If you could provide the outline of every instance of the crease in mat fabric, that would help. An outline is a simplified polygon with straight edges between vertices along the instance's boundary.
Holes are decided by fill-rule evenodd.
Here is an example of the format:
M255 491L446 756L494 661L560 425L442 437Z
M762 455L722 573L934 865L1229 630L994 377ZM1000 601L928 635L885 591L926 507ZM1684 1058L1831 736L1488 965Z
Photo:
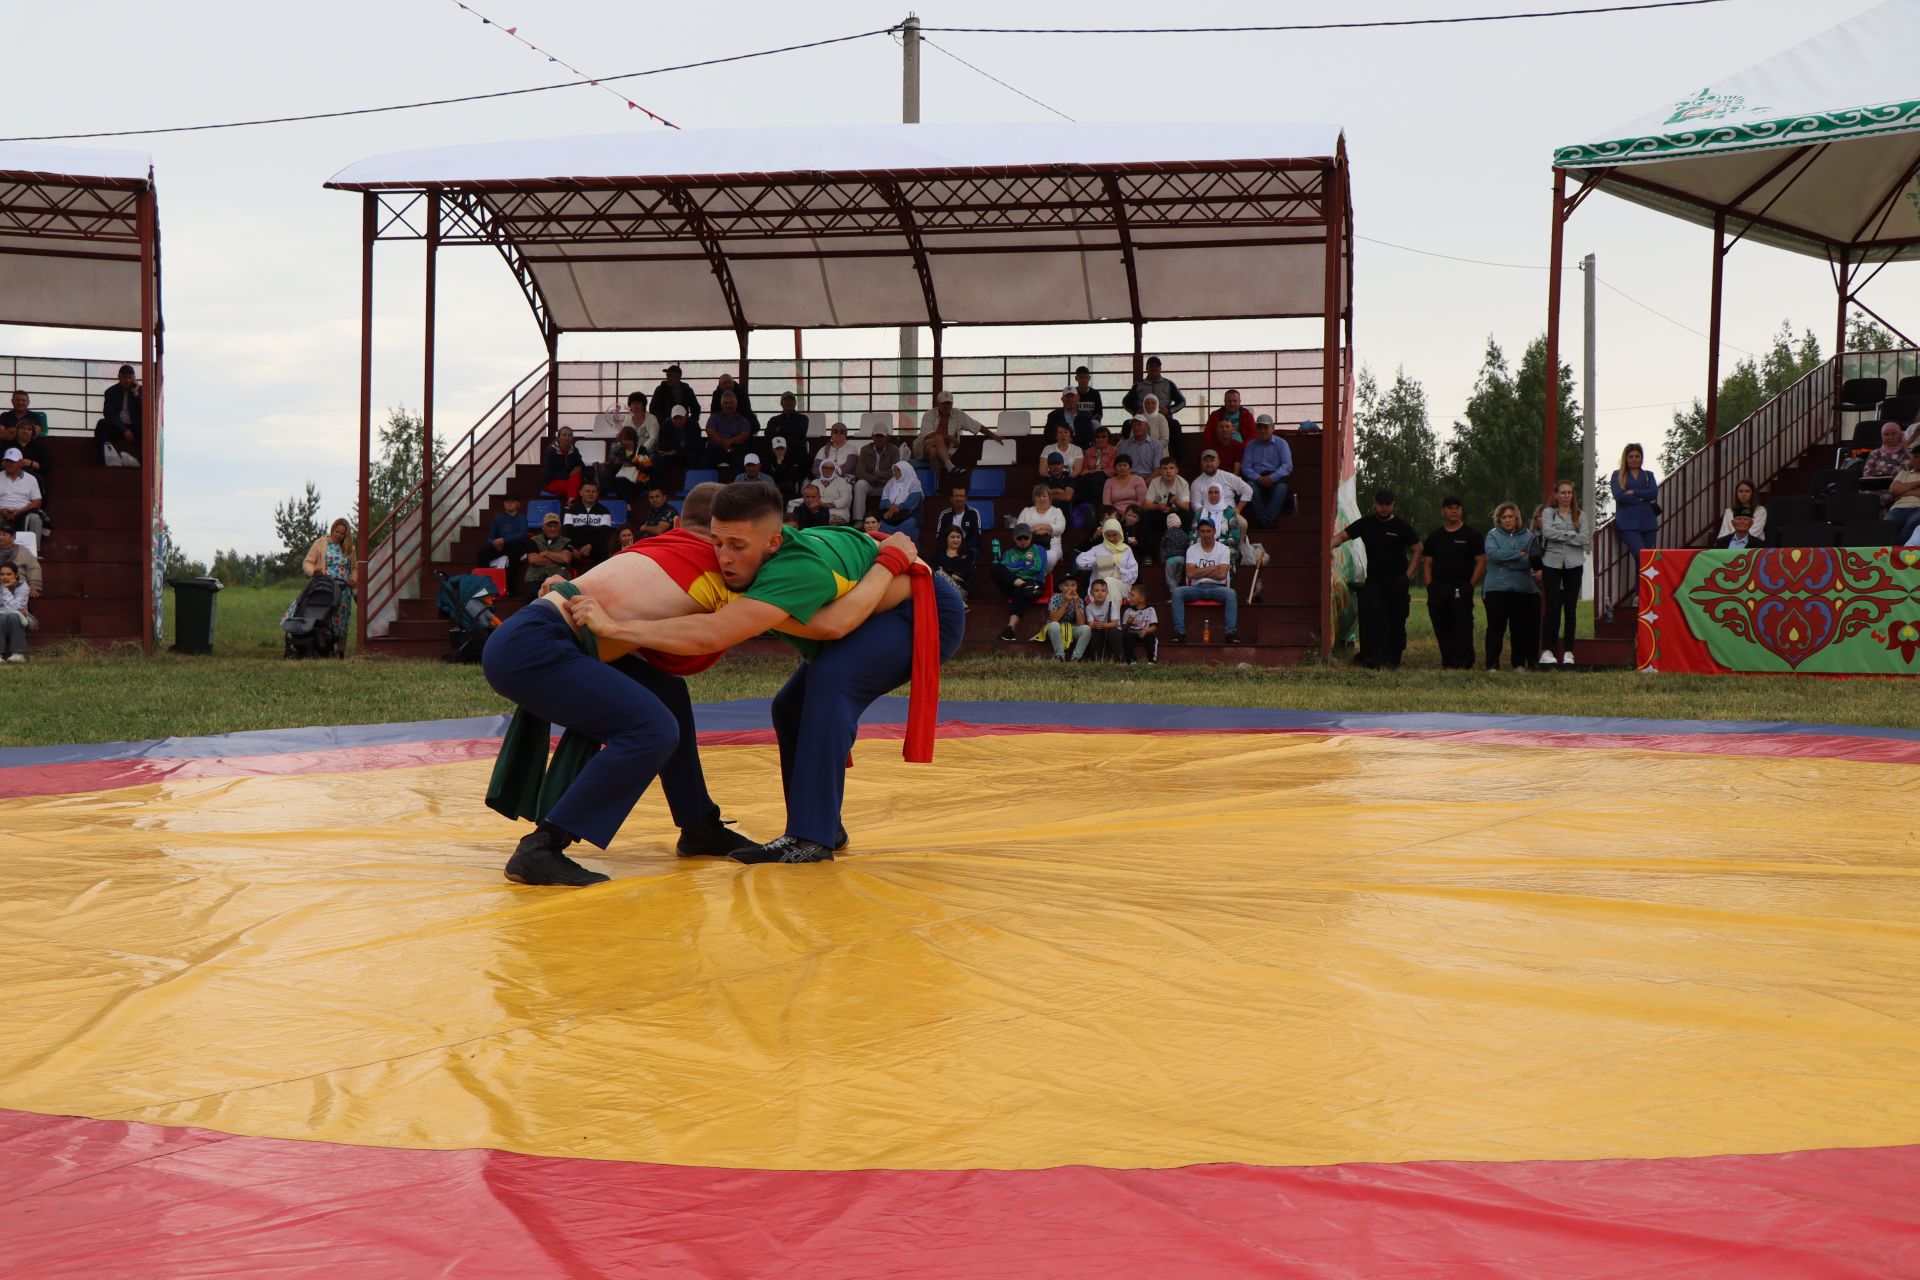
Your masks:
M1180 708L950 704L965 725L929 766L904 765L883 726L857 749L846 818L855 843L837 864L777 869L674 858L664 804L651 793L599 865L617 879L581 892L525 890L498 877L517 828L482 809L486 736L473 720L182 740L12 760L0 773L16 844L0 923L0 1140L17 1190L0 1222L47 1274L172 1274L164 1220L216 1222L242 1259L249 1234L305 1250L325 1235L409 1260L432 1244L467 1259L486 1231L348 1229L380 1186L430 1224L482 1213L464 1199L485 1186L527 1247L487 1251L517 1276L624 1266L678 1274L1003 1274L1022 1250L1056 1253L1061 1276L1152 1258L1154 1274L1462 1274L1439 1264L1501 1249L1513 1273L1639 1274L1913 1275L1920 1109L1920 850L1903 797L1920 782L1909 735L1526 717L1370 717ZM777 831L783 807L762 704L701 708L714 795L749 835ZM517 1217L546 1188L618 1208L629 1235ZM168 772L37 795L32 782L118 761ZM977 1270L938 1271L920 1251L943 1231ZM771 1206L764 1233L724 1224L735 1196ZM346 1182L301 1225L288 1208L329 1180ZM127 1254L96 1232L118 1204Z

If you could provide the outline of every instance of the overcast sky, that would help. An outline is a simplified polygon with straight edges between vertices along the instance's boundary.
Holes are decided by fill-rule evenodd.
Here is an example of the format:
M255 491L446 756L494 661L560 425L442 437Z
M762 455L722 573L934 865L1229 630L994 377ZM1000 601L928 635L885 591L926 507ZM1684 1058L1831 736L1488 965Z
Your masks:
M1357 32L1141 37L939 35L939 44L1081 121L1333 120L1346 128L1355 185L1357 351L1383 377L1400 365L1426 385L1442 433L1463 408L1489 335L1515 355L1544 327L1545 271L1479 266L1405 252L1370 240L1507 263L1546 263L1552 147L1599 134L1870 7L1872 0L1731 0L1702 8L1482 25ZM166 515L187 552L205 559L218 546L269 549L272 505L313 478L326 496L326 515L349 514L357 446L358 198L320 185L346 163L387 150L650 127L603 90L584 88L372 117L96 143L151 151L160 185L168 330ZM318 111L545 84L566 75L445 0L336 0L307 6L227 0L8 6L9 64L5 136L132 128ZM661 6L598 0L485 0L480 9L591 73L612 74L886 26L905 15L905 4L842 0ZM687 128L898 120L899 47L876 39L624 83L627 94ZM542 357L529 310L495 254L470 249L443 255L438 421L459 431ZM1254 3L919 1L927 25L1202 25L1518 11L1549 6L1517 0L1300 0ZM1703 391L1705 340L1603 289L1599 299L1601 456L1635 439L1656 447L1673 410ZM1601 278L1696 330L1704 330L1710 233L1602 196L1570 223L1567 262L1597 252ZM1758 350L1784 318L1830 342L1834 299L1825 263L1755 246L1729 257L1724 356ZM375 406L420 403L419 249L382 249ZM1055 117L932 49L923 56L923 119L1015 123ZM1129 349L1125 325L1069 330L972 330L951 335L950 354ZM1172 350L1317 345L1298 325L1238 323L1149 326L1148 346ZM564 339L562 358L730 357L732 335L629 335ZM124 358L135 354L130 337L0 327L0 352ZM891 355L890 333L809 334L807 355ZM1920 322L1899 299L1909 268L1885 272L1867 296L1897 324ZM1570 359L1579 354L1579 277L1569 275L1564 330ZM791 354L782 332L756 340L756 353Z

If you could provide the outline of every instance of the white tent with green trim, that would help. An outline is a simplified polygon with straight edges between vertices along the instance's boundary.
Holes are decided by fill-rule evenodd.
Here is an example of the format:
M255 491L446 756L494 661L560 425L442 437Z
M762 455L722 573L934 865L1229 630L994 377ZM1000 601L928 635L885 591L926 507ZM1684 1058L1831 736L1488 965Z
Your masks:
M1723 215L1745 238L1820 257L1860 262L1920 256L1920 0L1889 0L1787 51L1662 103L1634 121L1555 152L1554 164L1582 184L1707 226Z

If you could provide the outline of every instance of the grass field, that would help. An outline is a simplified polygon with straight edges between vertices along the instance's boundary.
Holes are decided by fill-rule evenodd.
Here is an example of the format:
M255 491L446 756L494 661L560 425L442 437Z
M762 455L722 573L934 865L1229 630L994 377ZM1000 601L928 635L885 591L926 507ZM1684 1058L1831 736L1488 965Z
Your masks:
M1180 666L1159 668L1080 665L1069 669L1024 653L961 659L943 673L943 697L955 700L1019 700L1253 706L1360 712L1456 712L1797 721L1920 728L1920 704L1900 682L1776 678L1646 677L1629 671L1504 673L1441 672L1422 604L1415 602L1407 667L1397 673L1363 671L1341 662L1283 670ZM340 661L283 661L278 621L298 586L282 588L232 588L219 596L216 653L213 657L92 653L81 649L39 650L28 664L0 666L9 711L0 746L154 738L303 725L389 722L483 715L508 709L472 667L355 657ZM783 682L792 664L780 658L735 658L693 681L697 701L768 696Z

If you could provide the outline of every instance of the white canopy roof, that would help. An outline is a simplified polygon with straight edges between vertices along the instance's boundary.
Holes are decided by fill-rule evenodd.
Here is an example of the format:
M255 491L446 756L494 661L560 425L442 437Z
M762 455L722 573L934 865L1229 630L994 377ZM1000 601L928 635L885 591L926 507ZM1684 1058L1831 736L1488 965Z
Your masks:
M1344 151L1337 126L1292 124L1150 125L869 125L641 133L461 146L377 157L343 169L328 186L380 193L397 213L402 192L442 192L444 243L495 243L530 279L529 294L562 331L1054 323L1105 320L1321 315L1324 308L1325 188Z
M1707 225L1723 210L1736 234L1752 221L1749 238L1820 257L1851 248L1853 261L1920 255L1920 191L1912 183L1920 158L1920 75L1913 70L1914 51L1920 48L1920 1L1890 0L1800 45L1667 103L1591 141L1558 149L1554 163L1619 196Z
M151 159L145 153L8 143L0 145L0 323L129 330L142 329L138 203L151 189Z

